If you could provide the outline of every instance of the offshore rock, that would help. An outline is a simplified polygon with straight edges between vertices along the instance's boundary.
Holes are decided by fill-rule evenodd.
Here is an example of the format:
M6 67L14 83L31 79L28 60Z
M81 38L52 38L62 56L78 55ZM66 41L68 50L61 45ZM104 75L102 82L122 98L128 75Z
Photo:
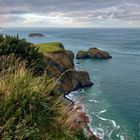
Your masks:
M77 53L76 58L77 59L84 59L88 58L101 59L108 59L113 57L111 56L110 55L108 52L101 50L97 48L91 48L87 51L83 51L81 50Z

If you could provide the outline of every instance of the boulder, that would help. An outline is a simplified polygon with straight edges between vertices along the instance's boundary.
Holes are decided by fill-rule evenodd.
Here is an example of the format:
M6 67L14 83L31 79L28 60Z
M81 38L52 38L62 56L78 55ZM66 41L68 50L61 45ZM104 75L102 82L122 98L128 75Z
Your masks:
M112 58L108 52L101 50L97 48L91 48L87 51L81 51L81 50L77 53L76 58L77 59L84 59L88 58L101 59L107 59Z

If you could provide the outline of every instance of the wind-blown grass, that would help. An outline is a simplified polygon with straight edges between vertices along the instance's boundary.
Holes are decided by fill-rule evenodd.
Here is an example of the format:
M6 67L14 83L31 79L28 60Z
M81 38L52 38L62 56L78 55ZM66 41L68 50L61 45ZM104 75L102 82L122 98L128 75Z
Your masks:
M69 108L55 88L55 89L50 88L54 85L54 80L49 78L46 74L39 76L34 77L31 71L25 69L24 62L20 61L12 61L12 67L8 65L6 69L5 68L1 69L0 74L0 132L0 139L7 140L17 139L18 140L28 139L35 140L77 140L79 136L76 136L81 129L81 127L75 123L75 118L80 114L75 110L70 110ZM3 66L9 62L9 57L7 60L5 57L5 63L3 63Z

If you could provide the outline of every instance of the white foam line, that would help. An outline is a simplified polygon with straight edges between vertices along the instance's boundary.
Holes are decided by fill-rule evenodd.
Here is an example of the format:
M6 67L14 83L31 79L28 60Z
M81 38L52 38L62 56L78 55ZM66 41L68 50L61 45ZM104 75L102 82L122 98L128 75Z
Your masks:
M111 121L114 127L116 128L117 126L115 121L110 119L108 119L98 116L100 115L95 115L101 120L106 121Z
M101 114L106 112L108 110L101 110L98 114L98 116Z
M100 119L104 121L111 121L114 127L116 128L117 126L115 121L113 120L104 118L99 116L100 115L103 113L104 113L108 110L101 110L96 116Z
M102 110L95 116L101 120L105 121L109 121L112 122L114 128L113 128L109 134L109 139L112 140L111 135L112 137L112 134L116 128L119 128L119 126L117 126L116 122L113 120L104 118L99 116L100 115L105 112L106 112L106 110ZM121 140L124 140L122 137Z
M111 131L109 134L109 139L112 140L111 135L112 137L112 134L116 128L115 128L112 130Z
M99 101L95 100L89 100L89 102L93 102L97 103Z

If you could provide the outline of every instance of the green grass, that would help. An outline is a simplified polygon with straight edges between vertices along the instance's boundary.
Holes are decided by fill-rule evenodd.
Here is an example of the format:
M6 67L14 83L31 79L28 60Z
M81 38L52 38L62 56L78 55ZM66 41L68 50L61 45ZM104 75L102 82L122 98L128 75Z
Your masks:
M35 44L33 45L39 48L39 52L44 53L44 54L47 53L53 52L54 53L63 52L64 50L63 44L59 42L52 42L48 43L40 44Z
M17 60L13 59L13 61L6 69L4 65L8 65L6 61L10 62L13 58L9 57L4 60L1 66L0 70L0 139L5 140L25 140L23 139L32 140L78 140L81 135L77 135L81 129L81 126L75 122L75 118L80 114L75 110L70 110L59 93L56 88L54 79L51 79L45 74L41 76L33 76L32 71L25 69L24 62ZM1 56L0 59L1 62Z

